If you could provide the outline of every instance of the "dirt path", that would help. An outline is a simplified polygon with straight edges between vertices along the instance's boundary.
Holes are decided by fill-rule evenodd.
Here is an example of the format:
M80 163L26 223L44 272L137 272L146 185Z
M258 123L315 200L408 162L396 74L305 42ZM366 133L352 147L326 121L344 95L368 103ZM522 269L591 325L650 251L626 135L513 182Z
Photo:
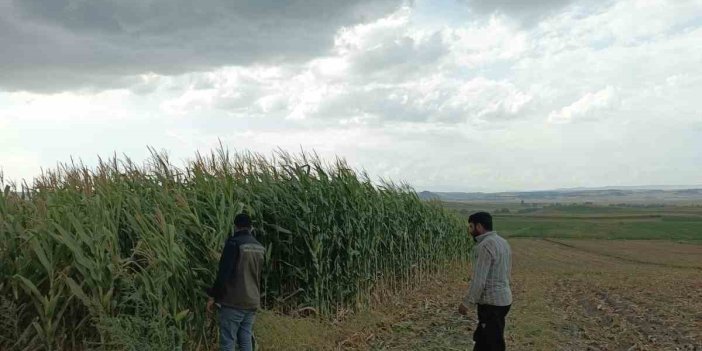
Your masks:
M370 345L370 350L463 350L472 349L472 331L474 323L471 319L458 315L457 310L458 297L462 294L466 285L461 278L466 277L457 270L450 274L430 280L414 293L395 301L392 308L386 311L396 317L387 326L386 332L381 334Z
M628 257L618 254L610 253L609 248L605 248L605 246L613 246L611 241L593 240L576 240L577 244L573 244L574 240L560 240L545 238L541 239L541 240L566 247L573 250L577 250L596 255L603 256L635 264L648 265L671 268L692 269L702 270L702 260L695 265L691 265L675 264L651 261L651 257L645 257L639 252L639 256L644 257L640 259ZM641 246L642 241L629 241L628 244L634 246ZM702 245L698 251L698 255L702 257ZM670 245L674 243L664 242L664 245ZM653 254L661 254L660 250ZM597 243L594 249L592 243ZM673 245L684 246L680 244L675 244ZM614 243L620 244L621 242L615 242ZM581 241L585 243L584 245Z

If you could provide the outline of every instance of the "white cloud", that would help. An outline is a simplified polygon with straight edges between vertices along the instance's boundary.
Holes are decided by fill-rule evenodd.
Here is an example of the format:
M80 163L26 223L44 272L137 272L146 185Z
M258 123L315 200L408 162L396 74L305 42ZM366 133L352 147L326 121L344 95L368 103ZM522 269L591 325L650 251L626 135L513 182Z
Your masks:
M164 112L175 115L182 115L188 113L198 112L203 110L212 108L213 104L218 93L215 89L189 89L180 96L174 99L168 100L161 104L161 107Z
M49 95L25 92L6 93L4 97L0 117L0 121L4 119L8 121L15 120L26 120L39 122L47 120L92 120L96 119L109 120L127 118L130 113L125 105L129 99L130 92L126 90L111 90L92 94L67 92Z
M0 172L5 178L6 185L8 185L12 182L15 182L15 185L21 185L22 181L25 180L31 185L31 180L41 172L41 165L39 161L39 157L33 153L22 152L21 150L14 149L6 150L8 149L0 151Z
M501 61L517 59L527 51L529 43L527 33L511 25L503 19L497 17L493 17L485 23L480 22L476 25L444 31L445 41L450 48L452 54L452 58L457 66L464 66L474 69L486 65L491 65Z
M587 93L579 99L571 104L557 111L553 111L549 116L549 122L556 123L564 123L571 122L575 120L590 119L601 117L605 113L616 105L616 94L615 90L611 85L601 90L593 93Z

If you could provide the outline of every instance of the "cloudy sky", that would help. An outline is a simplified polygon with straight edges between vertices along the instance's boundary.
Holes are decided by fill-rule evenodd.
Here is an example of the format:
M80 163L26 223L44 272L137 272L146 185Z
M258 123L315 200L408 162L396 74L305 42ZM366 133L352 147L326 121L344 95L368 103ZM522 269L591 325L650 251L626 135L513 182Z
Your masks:
M9 179L29 178L73 156L93 165L98 155L125 154L139 161L148 155L147 145L168 151L174 159L185 160L222 142L232 149L270 153L277 148L314 150L327 159L337 154L373 176L407 181L419 190L456 191L530 190L585 186L702 184L702 0L520 0L439 0L406 2L393 0L296 1L168 0L0 0L0 166Z

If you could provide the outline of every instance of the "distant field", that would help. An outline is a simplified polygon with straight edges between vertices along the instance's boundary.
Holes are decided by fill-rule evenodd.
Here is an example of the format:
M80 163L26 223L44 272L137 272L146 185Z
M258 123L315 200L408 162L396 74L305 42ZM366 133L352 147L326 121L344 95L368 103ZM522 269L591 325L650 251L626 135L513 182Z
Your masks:
M471 213L480 210L487 210L495 215L495 230L509 237L537 237L593 239L618 239L667 240L693 242L702 242L702 207L688 206L601 206L592 204L560 205L525 204L445 203L445 206L467 216Z

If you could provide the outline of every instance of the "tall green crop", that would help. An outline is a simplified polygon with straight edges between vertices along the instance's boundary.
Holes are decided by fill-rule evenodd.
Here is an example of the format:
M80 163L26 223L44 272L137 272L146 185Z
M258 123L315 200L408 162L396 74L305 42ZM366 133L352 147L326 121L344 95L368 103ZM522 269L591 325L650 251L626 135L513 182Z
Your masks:
M243 210L253 215L256 236L267 248L263 278L264 306L285 311L307 308L326 316L338 308L366 303L379 284L390 290L410 285L452 261L465 259L469 246L464 222L435 203L422 202L409 186L385 183L375 186L367 176L351 170L341 158L328 165L313 154L292 155L281 151L269 159L253 153L231 154L222 148L207 155L199 155L183 167L172 166L167 156L152 151L153 156L145 166L114 158L101 162L94 170L73 162L41 175L29 186L3 185L0 200L0 349L41 349L86 348L150 350L190 349L211 343L214 326L203 311L204 288L212 283L223 243L231 230L234 215Z

